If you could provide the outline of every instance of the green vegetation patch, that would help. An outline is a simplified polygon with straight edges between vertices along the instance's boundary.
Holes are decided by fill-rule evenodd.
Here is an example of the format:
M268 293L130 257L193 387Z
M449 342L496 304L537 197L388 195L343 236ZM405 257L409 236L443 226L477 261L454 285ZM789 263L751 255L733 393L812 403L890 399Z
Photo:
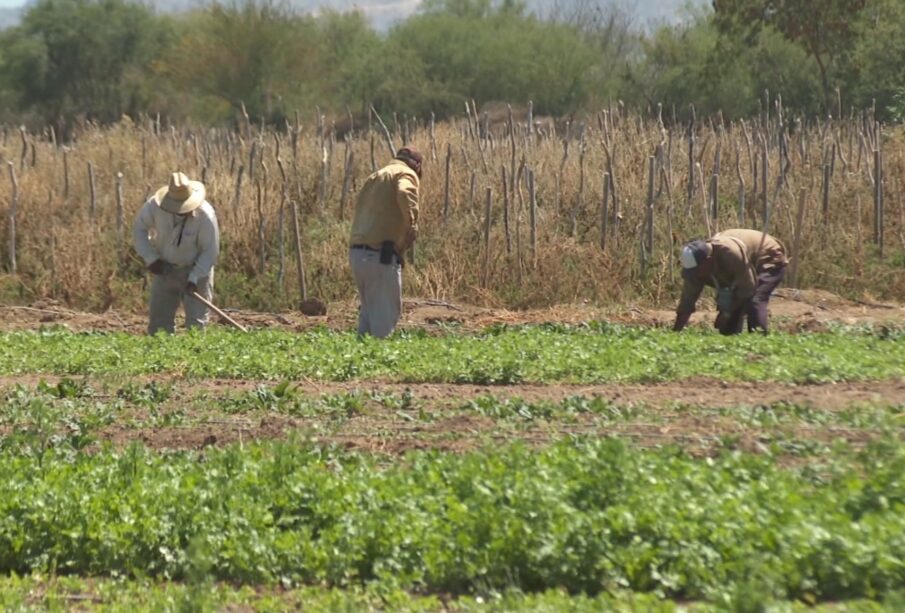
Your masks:
M354 334L319 330L298 334L270 329L244 334L214 328L203 333L152 338L119 334L86 333L76 334L60 330L0 333L0 374L49 373L64 375L137 375L164 373L209 378L355 380L376 378L408 382L451 382L489 384L528 382L655 382L706 376L730 380L816 382L876 379L905 376L905 344L902 333L881 329L841 329L825 333L754 335L727 338L698 330L676 335L666 330L598 324L576 327L558 325L492 328L479 335L450 334L432 337L426 334L398 334L386 341L358 340Z
M573 593L627 590L677 598L726 603L746 595L813 600L886 597L905 582L905 443L888 439L859 453L841 447L823 463L791 470L772 458L733 453L699 461L676 449L636 450L616 440L574 440L535 450L516 444L460 455L437 452L412 452L398 463L306 444L270 443L158 455L136 445L123 452L59 453L51 448L38 463L28 453L0 452L0 571L187 579L199 576L250 584L361 586L374 582L420 593L477 593L515 588L531 593L559 587Z

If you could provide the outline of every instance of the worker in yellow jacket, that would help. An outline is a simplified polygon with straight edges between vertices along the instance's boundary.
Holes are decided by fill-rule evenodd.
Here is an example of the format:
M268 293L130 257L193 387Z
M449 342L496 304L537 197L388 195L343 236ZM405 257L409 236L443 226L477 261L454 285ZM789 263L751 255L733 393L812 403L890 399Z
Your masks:
M358 335L368 334L380 338L386 337L393 331L402 313L402 270L404 253L415 241L418 221L420 180L422 172L422 155L413 147L400 148L392 161L369 176L359 193L350 235L350 265L357 287L360 300Z

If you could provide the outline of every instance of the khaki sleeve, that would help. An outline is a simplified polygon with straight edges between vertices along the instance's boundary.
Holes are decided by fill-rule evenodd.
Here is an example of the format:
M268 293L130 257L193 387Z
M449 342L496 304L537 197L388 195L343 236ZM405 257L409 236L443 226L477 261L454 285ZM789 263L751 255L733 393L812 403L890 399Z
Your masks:
M403 217L406 226L406 230L417 230L417 225L419 210L419 187L413 179L407 175L401 175L397 182L397 202Z
M685 279L683 285L682 293L679 304L677 308L677 313L682 314L690 314L696 311L696 304L703 290L704 284L700 280L696 279L691 280Z

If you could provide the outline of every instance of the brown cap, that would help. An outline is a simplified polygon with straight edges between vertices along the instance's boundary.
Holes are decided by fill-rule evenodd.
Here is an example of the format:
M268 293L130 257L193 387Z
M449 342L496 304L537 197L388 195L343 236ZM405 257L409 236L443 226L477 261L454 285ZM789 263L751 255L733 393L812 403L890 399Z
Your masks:
M422 154L415 148L410 146L405 146L398 150L395 156L398 159L409 159L418 163L421 164L423 160Z
M423 157L421 153L413 147L409 146L406 146L399 149L396 153L395 158L405 162L421 177Z

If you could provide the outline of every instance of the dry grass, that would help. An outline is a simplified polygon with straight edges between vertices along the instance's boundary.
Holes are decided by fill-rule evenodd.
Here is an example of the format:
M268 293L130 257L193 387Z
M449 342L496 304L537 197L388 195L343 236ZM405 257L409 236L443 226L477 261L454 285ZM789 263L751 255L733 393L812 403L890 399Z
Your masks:
M670 304L677 296L677 251L682 242L708 234L708 228L738 227L739 181L736 168L745 182L747 209L743 226L763 227L762 190L754 193L752 160L759 159L761 137L766 135L769 164L770 230L794 250L798 194L805 195L798 262L800 284L850 296L898 299L905 297L903 195L905 191L905 131L900 127L882 127L885 254L881 259L873 242L872 131L857 119L797 127L788 138L787 180L776 189L781 157L778 121L726 126L698 125L695 134L695 189L688 201L688 140L685 127L664 128L656 119L611 109L582 126L560 127L557 134L526 136L524 124L516 125L515 168L532 169L537 179L537 254L531 256L528 190L523 179L509 199L509 251L503 221L503 167L511 177L513 158L506 123L493 127L490 139L471 137L466 119L436 126L434 159L429 128L410 128L411 142L427 153L422 191L421 229L416 262L405 271L406 293L430 298L455 299L488 306L538 307L567 302ZM279 152L287 172L286 193L299 204L309 294L325 300L348 299L355 294L347 266L347 231L357 189L372 169L372 153L378 166L388 159L387 143L377 129L347 141L354 155L351 192L340 215L346 141L335 136L324 139L327 158L326 198L320 202L322 141L314 125L302 125L295 151L288 130L244 133L186 128L157 130L147 119L136 125L126 120L113 127L87 129L65 149L69 172L68 193L64 181L64 148L54 147L47 136L28 135L24 162L21 135L13 128L5 129L0 154L15 170L19 183L17 226L17 275L10 275L8 246L11 184L6 167L0 185L2 255L0 293L6 301L58 300L81 309L138 308L144 302L142 265L129 247L131 220L142 203L177 168L198 179L204 172L210 200L218 211L224 238L218 273L218 298L235 307L281 309L297 304L299 293L289 212L276 159ZM609 218L606 250L600 249L601 203L609 148L621 220ZM649 156L658 157L655 187L653 251L643 254ZM718 148L721 153L718 218L708 221L705 206ZM823 164L830 161L835 144L828 219L822 215ZM116 172L123 172L124 238L117 236ZM493 188L489 255L484 248L485 188ZM446 146L452 150L449 214L443 219ZM96 168L96 216L90 217L88 162ZM234 203L238 166L244 165L241 197ZM264 264L259 225L263 217ZM569 142L569 154L563 165L564 143Z

